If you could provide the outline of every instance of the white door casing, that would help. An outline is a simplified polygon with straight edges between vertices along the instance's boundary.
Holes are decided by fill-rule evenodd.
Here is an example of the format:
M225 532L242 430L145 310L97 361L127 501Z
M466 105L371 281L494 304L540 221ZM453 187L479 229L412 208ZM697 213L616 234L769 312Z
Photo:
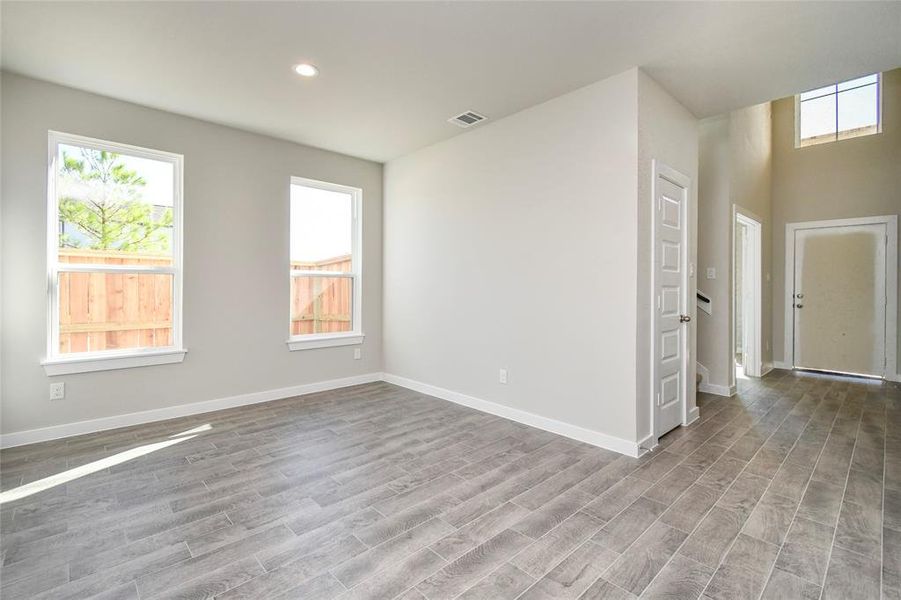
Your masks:
M741 271L744 279L741 287L746 298L736 298L734 292L735 265L733 265L733 321L732 328L733 336L736 329L734 321L736 312L735 305L740 302L744 303L741 313L743 319L742 328L746 342L744 346L745 358L743 362L745 375L757 377L762 376L762 224L762 220L746 209L733 205L733 246L736 242L738 225L744 226L748 235L742 256L744 260ZM736 341L732 340L731 346L735 347ZM734 248L732 255L734 261L735 253ZM734 369L732 375L734 384Z
M654 435L658 437L679 425L687 422L687 398L689 391L689 344L691 332L689 290L690 286L688 205L690 182L689 178L655 161L654 166L653 288L654 300L654 315L652 331L652 364L654 415Z
M754 266L750 240L751 231L749 227L745 226L745 234L742 238L742 276L743 280L741 301L745 310L742 311L742 345L743 359L742 363L746 372L753 370L753 350L750 346L753 335L751 331L754 322L753 289L752 279Z

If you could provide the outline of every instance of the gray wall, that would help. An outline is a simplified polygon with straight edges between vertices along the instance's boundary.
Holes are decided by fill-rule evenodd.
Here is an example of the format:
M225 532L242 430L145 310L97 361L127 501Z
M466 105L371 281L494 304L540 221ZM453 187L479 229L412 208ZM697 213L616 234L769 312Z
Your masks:
M698 120L650 77L638 71L638 134L639 138L637 214L638 218L637 357L636 390L637 400L637 440L642 440L652 433L653 419L652 357L650 353L653 298L652 289L652 258L651 251L653 240L652 214L653 200L653 161L657 160L689 177L691 181L688 220L690 224L690 234L688 254L690 263L697 263ZM696 318L687 326L689 355L687 411L695 408ZM689 281L689 313L695 315L695 278Z
M644 73L633 69L389 163L386 167L385 274L385 371L632 442L640 441L651 432L649 321L650 310L651 160L659 159L697 180L697 120ZM508 369L509 383L498 384L499 368Z
M2 433L7 433L381 371L382 201L382 165L4 73L2 77L2 380ZM67 382L67 399L51 403L48 399L48 378L39 364L46 346L46 162L48 129L83 135L183 154L185 158L184 342L189 354L181 364L65 376L53 379ZM350 347L291 352L287 351L289 177L294 175L356 186L364 189L364 293L363 324L366 335L362 360L354 361Z
M637 208L637 70L633 69L386 164L385 249L385 371L626 440L635 441ZM508 368L509 384L498 384L498 369Z
M759 218L762 224L762 330L761 351L764 368L772 362L771 308L772 288L772 255L771 251L772 219L771 175L772 171L771 106L765 103L704 120L701 124L699 199L698 287L712 299L713 314L698 313L698 362L708 369L710 384L726 387L734 385L734 333L732 329L732 265L733 205L746 209ZM716 279L706 279L706 270L709 266L716 269Z
M773 263L773 354L776 361L784 361L784 314L785 224L792 222L897 214L901 213L901 68L883 73L883 132L879 134L796 149L794 145L794 98L784 98L773 103L773 232L772 241ZM899 334L899 354L901 354L901 334ZM897 322L901 327L901 314Z

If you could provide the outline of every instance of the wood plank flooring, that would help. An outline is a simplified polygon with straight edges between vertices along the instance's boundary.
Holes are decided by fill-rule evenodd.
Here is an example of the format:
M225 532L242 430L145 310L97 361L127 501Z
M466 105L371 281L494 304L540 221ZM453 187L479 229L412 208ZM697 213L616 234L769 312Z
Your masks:
M381 382L292 399L6 450L0 453L0 578L2 599L137 598L467 599L790 598L808 599L901 598L901 389L897 385L775 371L762 380L741 380L736 398L700 397L701 420L666 436L654 452L635 460Z

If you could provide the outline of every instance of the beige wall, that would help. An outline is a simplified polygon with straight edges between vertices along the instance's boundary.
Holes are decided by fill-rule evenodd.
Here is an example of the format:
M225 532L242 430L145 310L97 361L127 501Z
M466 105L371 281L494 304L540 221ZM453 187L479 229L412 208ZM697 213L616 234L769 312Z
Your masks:
M729 351L729 316L728 307L732 305L727 275L731 249L729 226L731 215L730 185L732 168L729 147L729 115L702 120L700 124L699 165L698 269L698 289L712 300L712 315L702 311L697 312L697 360L708 372L707 383L728 388L731 383ZM706 268L716 268L718 279L710 280L705 277Z
M10 74L2 74L2 390L2 433L8 433L375 372L381 369L381 284L382 165L167 113ZM184 154L185 163L184 341L189 353L181 364L82 374L53 378L66 383L66 399L51 403L48 399L48 379L40 365L46 346L46 170L48 129L56 130ZM364 291L363 324L366 335L362 360L355 360L349 347L287 352L289 177L294 175L356 186L364 189Z
M882 215L896 215L901 213L901 68L883 74L883 132L879 134L796 149L794 145L794 98L784 98L773 103L773 237L772 241L773 263L773 355L777 362L784 360L784 309L785 223Z
M759 218L762 224L763 283L762 296L762 332L761 349L764 368L772 362L771 306L772 266L771 238L772 234L772 210L771 185L773 162L771 105L766 103L703 120L700 127L698 286L712 301L713 311L710 315L702 312L698 314L698 360L709 372L709 384L729 389L734 383L734 333L732 329L732 265L733 205L744 209ZM711 267L716 269L716 279L706 279L706 270Z

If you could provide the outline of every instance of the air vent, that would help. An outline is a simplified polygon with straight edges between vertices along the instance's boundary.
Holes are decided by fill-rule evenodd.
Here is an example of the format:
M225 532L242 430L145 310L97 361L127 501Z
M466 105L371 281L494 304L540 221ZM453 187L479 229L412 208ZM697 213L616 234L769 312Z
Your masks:
M449 119L448 122L452 123L462 128L468 128L478 123L487 119L487 117L473 111L467 111Z

